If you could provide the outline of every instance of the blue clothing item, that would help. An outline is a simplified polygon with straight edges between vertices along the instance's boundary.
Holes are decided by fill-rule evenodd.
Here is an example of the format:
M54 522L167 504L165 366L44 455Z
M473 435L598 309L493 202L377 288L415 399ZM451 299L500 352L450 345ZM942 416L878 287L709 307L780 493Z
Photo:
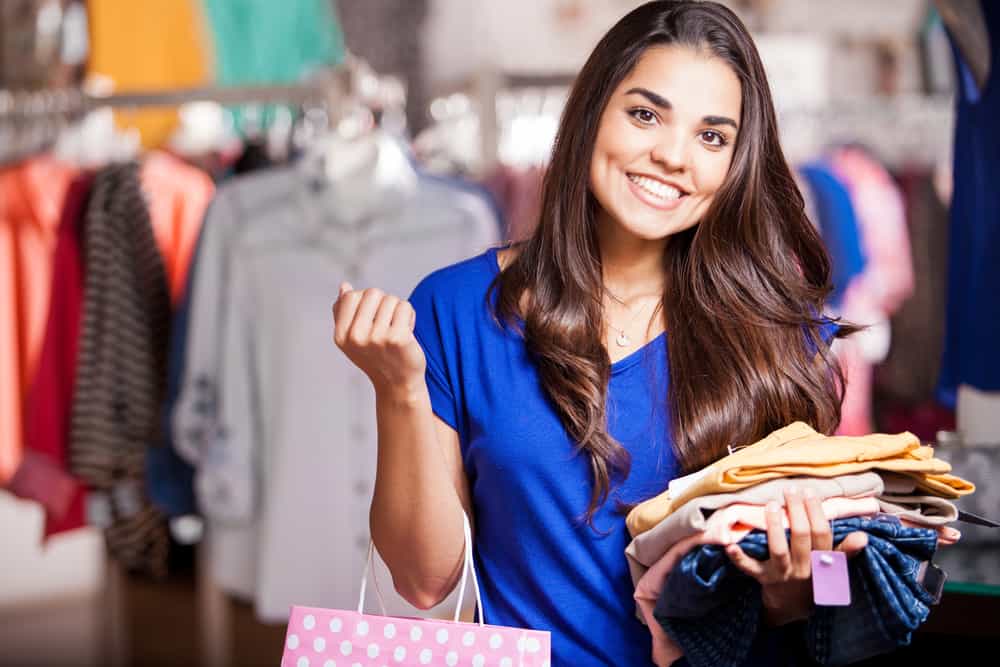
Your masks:
M846 288L852 279L864 270L867 260L863 250L855 211L848 191L842 182L836 177L828 166L821 162L813 162L803 166L798 170L806 180L813 196L821 235L831 260L833 291L829 298L830 305L837 307L841 304Z
M838 545L849 533L860 530L869 534L869 546L849 562L852 596L850 607L819 607L805 626L805 646L811 658L823 665L846 664L908 644L912 633L926 618L933 598L917 581L920 562L930 560L936 550L937 534L933 529L903 527L894 519L853 517L831 521L834 545ZM751 640L760 628L762 607L759 583L733 566L722 545L701 545L684 556L668 578L653 614L667 632L682 648L693 667L736 667L747 662ZM752 531L739 543L744 552L760 561L769 557L766 531Z
M950 215L948 295L945 342L938 392L941 401L954 407L958 384L968 384L985 391L1000 391L1000 351L996 343L1000 336L1000 302L995 293L1000 281L1000 122L1000 84L1000 3L982 1L981 6L992 47L989 81L979 91L952 38L951 41L958 74L954 147L954 185Z
M167 380L164 405L161 415L161 441L158 446L149 448L146 458L146 471L147 491L153 504L169 518L197 513L193 484L194 468L178 454L173 445L172 413L179 394L185 359L188 328L189 298L189 287L197 267L200 242L199 236L190 266L187 286L172 319L168 355Z
M499 271L496 248L430 275L419 284L409 299L416 311L415 334L427 357L426 378L434 413L457 431L475 514L474 552L487 623L545 630L552 632L552 664L579 667L635 666L651 665L651 635L635 614L633 587L624 553L630 538L615 501L638 502L661 492L678 472L670 443L666 402L666 335L660 335L642 349L612 365L608 394L609 431L631 454L631 471L625 480L616 480L609 501L594 514L595 530L582 521L590 500L592 477L587 456L578 452L545 394L522 336L497 324L486 294Z

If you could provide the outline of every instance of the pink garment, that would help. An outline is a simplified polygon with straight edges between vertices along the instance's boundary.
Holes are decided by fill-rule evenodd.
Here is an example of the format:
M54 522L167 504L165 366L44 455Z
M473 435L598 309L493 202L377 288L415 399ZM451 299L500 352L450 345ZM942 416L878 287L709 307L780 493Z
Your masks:
M836 341L834 349L845 378L845 390L841 410L841 420L835 432L837 436L862 436L870 434L875 431L872 418L872 399L873 365L865 359L856 341L849 338Z
M706 521L702 544L733 544L738 542L754 529L763 530L767 529L765 506L740 503L730 505L714 512ZM823 511L828 520L854 516L870 516L878 513L880 508L877 498L873 497L856 498L832 497L822 501ZM789 526L786 512L782 512L783 526L786 530Z
M146 195L154 233L166 271L172 303L176 305L182 296L187 284L187 275L206 210L214 194L214 183L206 173L164 152L152 152L143 160L141 168L141 179L143 190Z
M761 505L735 504L718 510L709 517L704 531L684 539L676 544L644 574L636 586L634 596L640 614L653 636L653 661L657 666L666 667L683 655L683 651L666 633L655 619L653 612L670 572L679 560L693 548L702 544L735 544L754 529L766 530L765 507ZM831 497L822 501L823 511L828 520L853 516L871 516L879 511L878 500L872 497L857 498ZM782 521L785 528L789 526L787 513L782 509Z
M0 487L9 482L22 461L25 400L35 375L43 344L48 317L53 273L54 253L65 194L79 170L48 155L42 155L0 170L0 305Z
M869 303L888 316L894 313L913 292L914 284L913 262L904 200L898 185L883 166L859 148L845 147L832 152L829 161L833 171L846 187L856 214L861 241L867 260L863 273L855 279L862 284Z
M848 191L856 215L861 242L867 261L864 271L852 280L845 294L840 314L848 321L864 325L869 323L873 313L879 313L887 321L912 293L914 288L914 271L904 199L898 186L885 168L861 149L847 147L834 150L829 160L832 170ZM872 433L872 364L862 356L858 347L846 339L838 348L837 355L845 371L846 381L841 423L836 431L837 435L859 436Z

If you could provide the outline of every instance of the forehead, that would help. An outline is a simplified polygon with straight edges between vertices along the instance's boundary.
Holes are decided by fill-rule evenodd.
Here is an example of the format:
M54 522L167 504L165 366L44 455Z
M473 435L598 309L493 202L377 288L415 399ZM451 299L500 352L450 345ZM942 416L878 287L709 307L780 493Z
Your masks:
M678 114L689 113L700 117L707 115L721 115L739 119L741 108L741 84L735 72L729 64L708 52L684 46L667 45L651 47L642 54L636 65L615 90L614 96L624 96L631 88L644 88L667 99Z

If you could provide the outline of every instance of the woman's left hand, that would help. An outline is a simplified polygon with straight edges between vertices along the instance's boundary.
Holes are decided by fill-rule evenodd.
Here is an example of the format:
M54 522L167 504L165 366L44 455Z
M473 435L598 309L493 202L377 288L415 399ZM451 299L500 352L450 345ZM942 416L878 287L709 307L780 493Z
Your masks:
M803 492L793 488L784 492L791 540L786 538L780 505L776 502L768 503L766 514L769 559L761 562L747 555L738 545L729 545L725 552L737 568L758 580L761 585L767 623L773 627L808 617L812 613L811 550L831 550L833 541L831 526L824 513L820 499L808 488ZM859 531L847 535L836 550L845 552L850 557L861 551L867 544L867 534Z

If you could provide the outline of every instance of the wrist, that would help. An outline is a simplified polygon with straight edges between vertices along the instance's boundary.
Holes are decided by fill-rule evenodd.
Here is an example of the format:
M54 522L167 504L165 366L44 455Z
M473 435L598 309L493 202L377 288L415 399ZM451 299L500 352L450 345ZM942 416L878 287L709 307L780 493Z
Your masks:
M408 380L392 382L382 382L375 384L376 402L391 405L395 407L414 407L424 402L428 395L425 379L421 377Z

